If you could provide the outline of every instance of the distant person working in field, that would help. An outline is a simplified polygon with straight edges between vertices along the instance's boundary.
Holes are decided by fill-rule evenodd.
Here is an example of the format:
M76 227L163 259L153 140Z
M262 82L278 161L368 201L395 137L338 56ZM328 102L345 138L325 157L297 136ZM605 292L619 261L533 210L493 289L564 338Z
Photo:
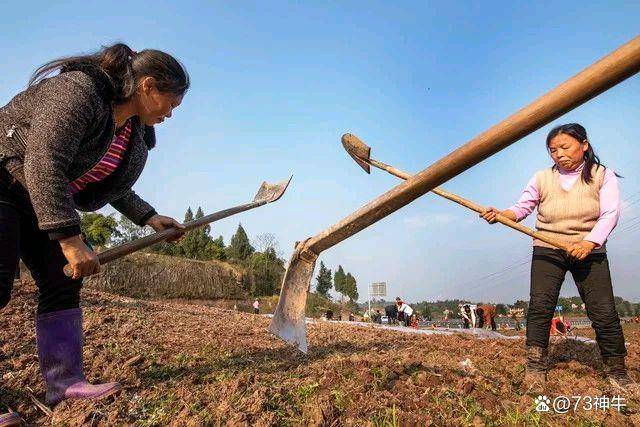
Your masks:
M390 304L386 306L385 307L385 313L386 315L388 320L387 321L389 325L394 324L394 325L398 323L398 308L397 304Z
M379 310L377 310L373 311L373 309L370 311L368 311L364 314L369 314L369 318L372 323L380 323L381 321L381 315Z
M496 315L496 306L489 304L484 304L477 307L477 311L478 319L478 327L482 328L486 325L490 325L493 332L497 330L495 319Z
M404 325L408 327L411 326L412 318L414 314L414 310L407 304L403 301L398 299L396 300L396 304L398 307L398 313L402 313L403 317Z
M400 297L396 297L395 300L395 305L394 307L396 311L397 320L399 324L401 324L405 322L405 313L400 311L399 310L400 307L402 303L402 299Z
M411 316L410 317L410 326L415 329L418 329L419 325L419 319L417 313L415 313Z
M476 323L477 321L476 327L482 329L484 325L484 312L482 307L478 306L475 311L476 313Z
M554 335L566 336L571 330L571 323L567 320L565 320L563 315L562 306L558 306L556 309L557 315L554 316L551 322L550 335Z
M515 309L511 309L510 312L510 316L511 318L514 322L514 327L516 331L520 331L521 329L521 318L519 310Z
M539 240L534 240L531 274L530 304L528 309L526 339L527 351L526 384L535 384L540 390L546 380L547 364L547 352L551 322L566 273L571 272L594 329L608 380L619 388L638 387L628 374L625 364L626 350L624 337L615 305L606 247L606 242L617 223L620 212L620 197L617 176L613 170L604 166L596 155L584 127L576 122L554 127L548 134L545 147L554 162L553 166L539 171L531 178L519 200L514 206L502 211L491 207L480 216L493 224L498 213L515 221L522 221L537 207L536 231L548 236L569 242L572 248L566 252Z
M260 303L258 299L255 299L253 303L253 308L254 314L259 314L260 312Z
M156 50L134 51L124 44L115 44L91 54L56 59L37 69L25 90L0 109L0 270L0 309L9 303L16 266L20 257L31 272L38 288L38 305L35 325L38 359L46 387L45 402L53 406L65 399L99 399L119 392L119 383L89 384L83 370L83 331L80 298L82 278L100 271L98 257L82 240L78 210L95 211L109 204L139 226L148 225L156 231L185 228L171 217L160 215L131 189L144 169L149 151L156 145L154 126L171 117L173 110L180 105L190 83L185 69L172 55ZM71 278L62 272L66 263L74 271Z
M555 335L566 336L571 330L571 323L567 320L560 314L552 319L551 323L550 332L551 335Z
M460 305L460 313L462 317L463 321L463 329L476 328L476 306L471 304L466 303Z

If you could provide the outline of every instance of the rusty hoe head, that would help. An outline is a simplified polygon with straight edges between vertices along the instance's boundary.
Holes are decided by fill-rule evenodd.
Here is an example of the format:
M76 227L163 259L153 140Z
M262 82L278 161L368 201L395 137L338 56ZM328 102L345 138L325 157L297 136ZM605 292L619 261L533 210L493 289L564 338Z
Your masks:
M269 328L270 332L291 344L295 344L301 352L307 353L306 325L305 312L308 291L315 266L315 257L305 257L301 255L300 249L304 247L304 242L298 245L291 258L284 277L280 297Z
M357 136L347 133L343 135L341 139L343 146L347 152L354 160L366 173L370 174L370 166L368 162L370 155L371 148L364 143Z
M270 184L265 181L262 184L254 198L253 203L269 203L277 201L285 192L292 178L292 175L290 178L281 182L274 184Z

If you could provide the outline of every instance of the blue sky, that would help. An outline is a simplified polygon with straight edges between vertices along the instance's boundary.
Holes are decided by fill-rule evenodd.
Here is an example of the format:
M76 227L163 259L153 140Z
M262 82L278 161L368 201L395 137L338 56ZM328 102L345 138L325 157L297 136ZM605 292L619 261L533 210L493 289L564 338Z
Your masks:
M295 174L290 189L280 202L212 225L212 234L223 234L227 243L240 220L251 237L269 232L278 238L284 258L288 259L295 241L314 235L398 183L397 179L376 170L367 177L342 150L339 137L345 132L355 133L373 147L372 156L409 172L417 172L637 35L640 2L324 2L114 2L110 7L96 1L38 2L5 2L0 20L5 35L0 42L3 69L0 102L4 104L25 86L31 72L43 62L64 55L92 51L100 46L123 40L136 50L155 48L172 53L186 65L194 84L174 117L157 127L158 145L135 189L162 213L182 218L187 205L211 212L251 200L262 180L276 181ZM528 297L530 240L508 229L483 223L471 212L429 194L321 255L320 259L333 269L340 263L358 279L361 300L366 299L367 285L374 281L387 281L391 298L400 295L411 301L444 297L506 302ZM639 229L635 226L640 209L640 182L637 171L640 79L636 76L554 122L582 122L603 162L625 176L621 183L625 207L619 233L608 244L615 294L640 301L638 283ZM506 207L516 200L532 173L551 164L543 144L549 125L442 186L481 204ZM568 280L562 294L576 295L575 286Z

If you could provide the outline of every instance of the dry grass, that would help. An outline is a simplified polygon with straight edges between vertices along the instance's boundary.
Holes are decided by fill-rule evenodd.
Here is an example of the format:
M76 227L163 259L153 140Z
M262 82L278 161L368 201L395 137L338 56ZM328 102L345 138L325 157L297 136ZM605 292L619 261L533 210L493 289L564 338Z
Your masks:
M86 286L95 289L129 297L144 298L226 299L241 298L245 297L249 288L249 279L243 269L237 266L217 261L200 261L162 255L146 253L135 253L124 258L105 265L102 272L97 276L87 280Z

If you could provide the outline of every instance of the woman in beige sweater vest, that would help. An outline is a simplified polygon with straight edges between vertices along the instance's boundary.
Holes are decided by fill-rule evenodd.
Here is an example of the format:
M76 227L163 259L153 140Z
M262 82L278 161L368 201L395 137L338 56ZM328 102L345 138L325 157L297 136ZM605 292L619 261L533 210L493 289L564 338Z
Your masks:
M628 388L636 385L626 372L625 361L626 351L623 333L615 307L609 267L606 251L606 240L617 223L620 209L619 191L616 173L601 164L589 141L584 126L574 123L554 127L547 136L546 144L555 166L536 172L516 205L502 211L490 207L481 217L494 224L497 212L515 221L521 221L537 207L537 232L571 243L570 249L566 252L534 238L531 274L530 303L527 318L527 360L525 384L540 388L546 380L548 343L551 323L561 287L567 271L571 272L596 333L596 337L609 381L617 387Z

